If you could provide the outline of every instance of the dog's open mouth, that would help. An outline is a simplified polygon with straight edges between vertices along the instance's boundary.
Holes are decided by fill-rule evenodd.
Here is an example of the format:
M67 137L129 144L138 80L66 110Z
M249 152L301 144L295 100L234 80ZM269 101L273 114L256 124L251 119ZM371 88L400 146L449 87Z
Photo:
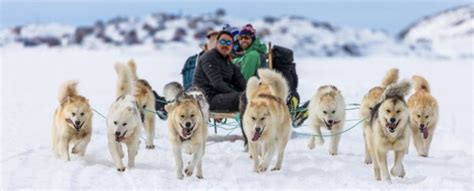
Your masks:
M394 133L396 128L398 125L400 121L400 119L398 122L394 123L389 123L387 120L386 123L385 127L388 128L390 133Z
M84 121L78 125L75 124L71 119L67 118L66 121L68 123L73 126L76 131L79 132L85 121Z
M261 137L263 130L259 130L261 131L255 131L253 138L252 136L252 141L256 141Z
M127 129L123 134L118 136L116 134L115 139L118 143L119 142L123 141L125 138L125 136L127 132Z
M425 125L425 127L420 127L419 130L420 128L420 133L424 134L423 135L423 138L426 139L427 139L429 135L428 129Z
M184 137L182 138L187 138L191 136L195 125L194 123L191 127L188 128L184 127L181 123L180 125L182 129L182 134Z
M339 123L341 121L334 121L331 123L327 122L324 118L323 120L328 130L332 130L333 125L335 125Z

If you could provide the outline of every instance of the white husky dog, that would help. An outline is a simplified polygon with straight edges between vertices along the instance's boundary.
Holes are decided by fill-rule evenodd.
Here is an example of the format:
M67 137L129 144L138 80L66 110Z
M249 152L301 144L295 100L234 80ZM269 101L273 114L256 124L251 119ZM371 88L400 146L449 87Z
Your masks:
M139 139L140 131L143 127L143 123L141 121L140 112L138 109L137 104L133 95L134 89L134 83L133 83L130 69L126 66L122 64L117 64L114 66L118 76L117 91L117 100L111 105L107 119L107 128L108 146L116 167L118 171L126 171L122 161L124 155L121 144L122 143L126 144L128 153L128 167L130 168L134 166L135 162L135 156L137 155L139 146Z
M52 134L53 149L56 155L64 160L69 161L70 159L69 151L70 145L74 145L71 152L74 154L79 154L80 156L84 156L87 146L90 142L92 131L92 117L93 115L88 100L84 97L78 94L76 87L78 83L77 81L68 81L61 86L58 98L60 105L55 112Z
M196 178L203 179L202 164L202 159L205 153L205 148L208 134L207 123L209 115L209 105L202 91L193 87L186 91L183 88L178 82L171 82L164 87L164 94L167 100L168 101L173 101L164 106L169 115L167 122L168 128L168 136L171 144L176 166L177 179L183 179L183 167L182 152L193 155L193 159L186 168L184 172L187 176L191 176L195 168L197 169Z
M312 150L316 144L321 146L324 142L321 132L321 127L325 127L334 135L331 137L331 141L329 149L329 153L336 156L341 135L339 134L342 130L344 126L345 118L345 104L344 99L340 91L334 86L330 85L321 86L311 100L308 109L309 115L308 120L316 135L311 137L308 146Z
M410 127L409 110L404 98L412 86L408 81L403 81L398 84L391 84L385 89L380 99L379 103L375 106L371 112L371 127L367 133L368 149L372 159L373 163L375 179L380 180L391 181L390 175L388 170L387 157L387 152L393 150L395 153L395 160L394 165L390 172L393 176L397 176L402 178L405 176L405 172L402 161L409 144L410 138Z

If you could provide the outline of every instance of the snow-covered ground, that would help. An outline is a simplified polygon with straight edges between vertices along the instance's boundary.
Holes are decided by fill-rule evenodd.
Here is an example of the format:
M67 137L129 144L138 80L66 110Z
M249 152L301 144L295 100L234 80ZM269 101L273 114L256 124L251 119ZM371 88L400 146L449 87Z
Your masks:
M429 158L418 157L412 145L403 162L406 169L405 179L393 178L393 184L374 181L372 167L363 163L364 150L361 126L357 127L343 135L337 156L329 156L326 144L314 150L307 149L308 137L300 135L293 137L289 142L281 171L257 174L252 171L252 165L247 153L243 152L242 141L230 142L220 142L207 146L204 159L203 170L205 179L199 180L193 176L180 181L175 178L175 169L164 121L158 120L156 127L155 150L146 150L142 143L136 161L136 168L128 169L123 173L117 172L107 149L105 120L95 113L93 121L93 136L84 158L73 156L69 163L55 158L52 152L50 131L54 111L58 104L56 97L60 84L69 79L79 79L79 92L88 98L93 108L105 114L115 97L116 76L112 64L134 58L138 65L139 76L148 80L160 94L164 84L173 80L181 81L180 70L187 56L193 53L188 47L177 46L166 50L143 48L103 50L87 50L71 48L55 49L40 48L32 49L15 48L1 49L2 55L0 67L2 99L1 104L1 190L32 189L51 189L74 190L92 189L129 190L155 189L166 190L257 190L265 189L278 190L300 189L304 190L355 189L381 190L385 189L406 190L472 190L473 179L472 162L472 139L473 131L472 88L473 59L441 60L399 57L339 58L296 58L302 100L306 100L315 93L318 86L326 84L336 85L342 91L347 103L358 103L369 88L379 84L386 71L392 67L398 67L402 78L408 78L415 74L425 76L431 84L433 95L438 99L440 107L440 117ZM357 111L348 111L348 119L357 119ZM310 132L308 126L293 130L300 132ZM225 135L230 132L220 129L217 135ZM389 165L393 163L394 156L390 155ZM240 134L240 128L230 134ZM355 123L347 121L346 128ZM211 129L210 136L216 136Z

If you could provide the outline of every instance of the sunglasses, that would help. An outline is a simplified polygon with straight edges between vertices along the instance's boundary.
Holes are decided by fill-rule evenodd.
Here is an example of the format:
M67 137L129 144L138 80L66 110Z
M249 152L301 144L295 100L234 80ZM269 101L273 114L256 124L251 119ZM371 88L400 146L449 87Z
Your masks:
M228 40L222 39L218 41L220 45L227 46L231 46L232 45L232 41L230 40Z

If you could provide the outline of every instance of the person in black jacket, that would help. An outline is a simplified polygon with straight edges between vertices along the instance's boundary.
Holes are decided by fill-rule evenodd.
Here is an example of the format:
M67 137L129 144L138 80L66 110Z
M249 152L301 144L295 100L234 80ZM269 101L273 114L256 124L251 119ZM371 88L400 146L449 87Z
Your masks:
M232 35L226 31L221 31L217 36L217 40L216 47L203 54L199 60L198 65L195 71L193 81L193 85L202 89L205 93L210 104L210 110L222 112L235 112L239 110L239 95L245 90L246 82L238 67L231 63L230 53L232 52L233 39Z

